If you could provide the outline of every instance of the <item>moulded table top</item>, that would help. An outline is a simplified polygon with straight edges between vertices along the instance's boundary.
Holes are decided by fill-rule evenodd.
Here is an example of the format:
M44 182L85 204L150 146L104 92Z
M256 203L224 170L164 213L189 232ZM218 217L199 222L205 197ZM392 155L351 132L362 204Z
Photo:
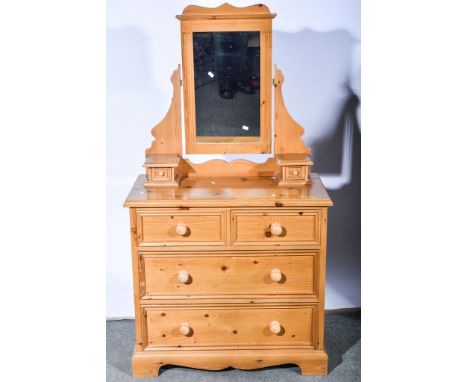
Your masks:
M146 178L145 174L138 176L125 202L123 207L174 207L178 208L187 207L249 207L253 206L274 207L327 206L331 206L332 202L318 175L314 173L311 176L311 185L296 187L280 187L276 185L273 177L247 177L243 178L237 177L209 178L184 178L179 187L165 187L145 189L144 185Z

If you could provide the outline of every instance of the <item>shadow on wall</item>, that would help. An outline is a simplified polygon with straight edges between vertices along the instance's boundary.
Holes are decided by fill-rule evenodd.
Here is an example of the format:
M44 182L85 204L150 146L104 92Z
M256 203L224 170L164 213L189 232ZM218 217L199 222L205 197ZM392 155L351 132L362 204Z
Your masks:
M307 145L312 148L313 171L320 174L335 204L329 211L329 228L327 271L327 308L360 306L360 154L360 135L356 115L359 100L348 84L358 84L360 69L353 61L354 50L358 48L360 42L352 37L347 31L341 30L319 33L309 30L303 30L295 33L274 32L273 55L274 61L285 75L283 90L287 108L295 120L304 127L305 132L303 138Z
M312 144L334 134L340 113L349 95L349 85L352 68L352 54L357 42L347 31L339 30L321 33L307 29L296 33L273 32L273 60L283 72L285 76L283 92L287 108L295 120L305 128L303 139L308 144Z
M357 127L356 111L359 101L355 95L350 94L348 101L344 106L334 134L327 139L316 143L312 146L313 160L316 164L315 171L326 174L336 173L338 178L347 178L348 174L344 175L339 171L349 171L349 180L341 188L328 190L335 206L329 209L328 230L327 283L327 293L339 294L341 298L340 306L360 306L361 230L361 184L360 131ZM342 165L338 167L336 162L341 161Z

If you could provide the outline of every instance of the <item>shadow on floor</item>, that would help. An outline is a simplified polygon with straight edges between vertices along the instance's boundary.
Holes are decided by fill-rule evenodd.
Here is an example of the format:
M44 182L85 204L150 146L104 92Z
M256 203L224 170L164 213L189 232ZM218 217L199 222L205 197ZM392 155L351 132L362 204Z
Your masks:
M354 313L327 313L325 319L325 344L329 357L329 374L325 376L301 376L299 368L295 365L283 365L254 370L240 370L231 368L215 371L206 371L169 365L161 367L158 382L168 381L175 382L198 381L202 382L215 381L286 381L290 382L299 381L322 381L353 382L360 381L360 312ZM134 320L107 321L107 382L136 381L154 381L156 377L132 378L131 361L135 338Z

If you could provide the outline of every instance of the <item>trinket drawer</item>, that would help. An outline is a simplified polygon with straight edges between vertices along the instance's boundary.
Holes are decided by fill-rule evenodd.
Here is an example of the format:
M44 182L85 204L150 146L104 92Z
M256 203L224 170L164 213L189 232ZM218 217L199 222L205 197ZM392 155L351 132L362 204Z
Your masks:
M324 348L324 299L327 231L327 210L332 204L318 176L312 173L311 184L300 187L280 187L269 177L209 179L184 179L177 188L144 188L146 176L139 176L124 205L130 209L130 217L136 329L136 345L132 360L134 376L157 375L160 367L168 364L214 370L229 367L248 369L291 363L299 365L303 374L327 374L327 355Z

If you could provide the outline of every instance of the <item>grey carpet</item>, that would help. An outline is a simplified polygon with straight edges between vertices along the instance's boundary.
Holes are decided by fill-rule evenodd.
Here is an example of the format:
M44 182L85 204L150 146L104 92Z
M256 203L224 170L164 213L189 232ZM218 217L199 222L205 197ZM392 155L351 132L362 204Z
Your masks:
M326 314L325 342L329 358L329 374L325 376L301 376L299 368L293 365L285 365L249 371L230 369L218 371L206 371L174 366L166 366L160 369L160 374L158 378L133 378L131 371L131 357L134 346L134 320L107 321L107 381L112 382L137 381L180 382L198 381L202 382L215 381L231 382L238 381L285 381L289 382L302 381L312 381L317 382L325 381L348 382L360 381L360 356L361 352L360 337L360 312L356 313L339 313Z

